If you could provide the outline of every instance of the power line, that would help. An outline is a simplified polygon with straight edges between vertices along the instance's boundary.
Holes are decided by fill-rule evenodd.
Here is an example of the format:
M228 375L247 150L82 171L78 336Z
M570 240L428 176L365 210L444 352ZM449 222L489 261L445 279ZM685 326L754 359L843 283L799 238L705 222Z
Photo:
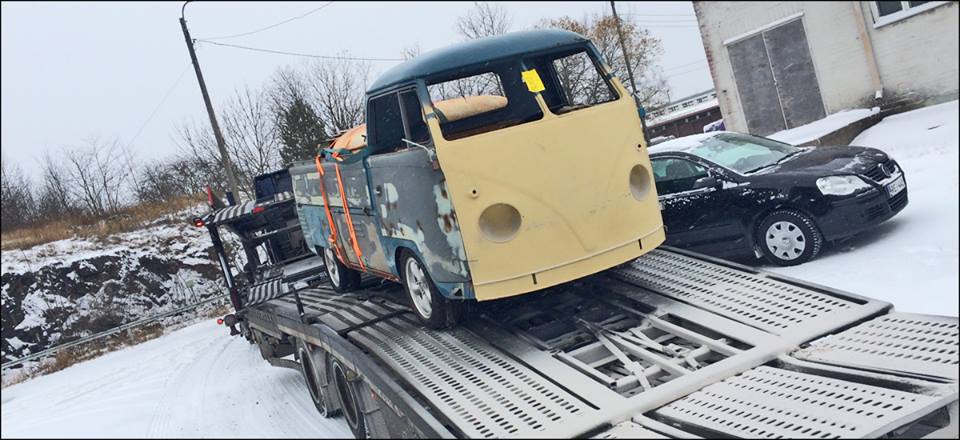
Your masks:
M664 69L665 72L670 71L676 70L687 66L691 66L697 64L704 63L707 61L704 59L700 59L702 60L699 60L674 66Z
M188 63L172 85L167 91L148 117L141 125L132 139L128 142L128 146L132 146L144 129L155 116L159 110L179 84L185 75L189 70L192 64Z
M285 55L313 58L336 60L369 61L398 62L406 60L400 58L373 58L361 57L339 56L321 55L300 53L268 49L250 47L226 43L221 43L213 41L199 39L195 41L221 46L236 48L260 52Z
M334 2L330 1L320 6L303 14L302 14L265 27L251 31L237 34L215 37L202 38L202 40L216 40L234 38L254 34L277 27L295 20L303 18L321 10L332 4Z
M695 17L695 14L659 14L639 13L635 13L628 12L624 13L620 15L642 16L661 17Z

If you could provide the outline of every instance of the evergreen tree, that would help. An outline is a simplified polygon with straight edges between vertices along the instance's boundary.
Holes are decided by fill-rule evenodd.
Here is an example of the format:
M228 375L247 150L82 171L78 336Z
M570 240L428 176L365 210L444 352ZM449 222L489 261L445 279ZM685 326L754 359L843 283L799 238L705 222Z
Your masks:
M295 161L312 159L317 153L317 147L326 137L324 131L323 124L310 104L299 94L294 94L284 107L279 108L277 128L279 138L281 142L280 153L283 163L289 163Z

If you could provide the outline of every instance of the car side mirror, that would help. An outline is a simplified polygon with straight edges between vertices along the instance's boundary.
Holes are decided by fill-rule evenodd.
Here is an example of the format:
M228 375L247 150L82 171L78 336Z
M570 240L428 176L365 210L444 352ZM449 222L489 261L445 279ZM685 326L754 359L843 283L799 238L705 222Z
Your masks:
M721 182L716 177L712 176L708 176L699 179L695 181L693 185L693 189L712 188L719 189L721 186Z

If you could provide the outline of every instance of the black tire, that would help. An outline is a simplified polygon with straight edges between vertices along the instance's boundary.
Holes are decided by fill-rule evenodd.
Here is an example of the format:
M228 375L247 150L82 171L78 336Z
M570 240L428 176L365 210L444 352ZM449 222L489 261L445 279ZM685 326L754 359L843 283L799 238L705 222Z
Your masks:
M410 307L417 316L423 326L433 329L441 329L453 326L461 319L464 309L463 301L452 301L442 296L420 259L411 251L405 249L400 252L398 260L398 270ZM412 269L412 277L408 278L408 265L414 265ZM421 280L415 280L418 275ZM416 268L421 269L418 273Z
M332 411L328 408L326 392L326 380L325 357L323 352L303 340L299 340L298 344L297 357L301 366L301 371L308 389L311 398L316 408L322 417L328 417L332 415Z
M816 257L822 248L823 244L823 237L810 217L798 211L792 210L778 210L769 214L759 223L756 234L757 244L766 260L774 264L782 266L792 266L804 263Z
M334 290L340 293L344 293L352 291L356 289L360 286L360 273L346 266L335 256L334 252L330 247L319 249L321 255L324 259L326 273L328 278L328 282Z
M332 363L332 377L334 388L336 389L339 400L339 406L346 421L355 438L360 439L369 438L366 426L365 414L362 401L357 389L357 385L348 378L348 370L338 361L334 360Z

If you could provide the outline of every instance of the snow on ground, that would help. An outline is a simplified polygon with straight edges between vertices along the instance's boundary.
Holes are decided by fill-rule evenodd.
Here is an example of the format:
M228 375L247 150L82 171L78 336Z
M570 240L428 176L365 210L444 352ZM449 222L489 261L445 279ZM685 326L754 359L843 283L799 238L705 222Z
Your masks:
M780 131L767 137L783 142L795 145L799 145L816 139L853 123L871 116L879 112L879 108L875 107L871 109L854 109L841 111L830 115L822 119L794 128Z
M228 337L226 328L215 325L212 320L176 331L162 337L82 363L58 372L3 389L0 410L0 434L3 438L18 437L241 437L308 437L346 438L352 435L342 418L324 419L316 412L300 374L292 370L272 367L261 358L257 349L239 337Z
M876 147L890 154L903 168L908 186L909 203L904 210L875 229L856 236L844 243L826 248L817 259L799 266L786 268L765 267L774 272L890 302L900 311L957 316L959 283L958 230L960 226L958 195L960 184L958 173L959 164L958 101L946 103L888 117L856 138L851 145Z
M351 435L342 419L322 419L315 411L301 377L296 371L272 367L261 359L258 350L239 337L228 337L224 328L205 322L132 347L2 390L0 436L7 437L343 437ZM793 277L892 302L898 310L954 316L958 315L958 152L958 105L956 101L887 118L858 137L853 144L875 146L891 154L905 170L911 199L906 209L888 222L841 245L827 248L817 260L796 267L767 269Z

